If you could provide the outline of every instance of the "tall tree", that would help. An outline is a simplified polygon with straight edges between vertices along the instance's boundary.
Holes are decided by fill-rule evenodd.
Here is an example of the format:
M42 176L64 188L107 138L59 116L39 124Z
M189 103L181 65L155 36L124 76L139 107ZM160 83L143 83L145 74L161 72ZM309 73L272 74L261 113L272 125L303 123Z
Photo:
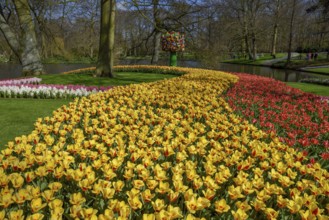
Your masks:
M35 27L31 13L28 1L26 0L13 0L21 31L20 38L17 38L15 32L9 24L9 17L6 18L4 12L4 7L9 5L1 5L0 22L0 29L5 37L7 42L11 48L17 56L22 66L23 76L33 75L37 75L44 74L45 72L42 64L41 59L37 45L37 43L35 31Z
M279 21L281 5L281 0L275 0L273 1L274 5L274 10L273 8L274 14L274 22L273 29L272 42L271 51L271 55L275 57L276 53L276 50L278 35Z
M292 10L291 15L289 29L289 37L288 50L288 54L287 63L290 63L291 62L292 46L293 35L294 29L293 30L294 25L295 15L296 10L297 0L293 0L291 10Z
M106 77L110 77L110 78L114 77L113 73L114 57L114 49L115 27L115 20L116 0L101 0L101 19L99 49L97 65L96 70L96 76Z

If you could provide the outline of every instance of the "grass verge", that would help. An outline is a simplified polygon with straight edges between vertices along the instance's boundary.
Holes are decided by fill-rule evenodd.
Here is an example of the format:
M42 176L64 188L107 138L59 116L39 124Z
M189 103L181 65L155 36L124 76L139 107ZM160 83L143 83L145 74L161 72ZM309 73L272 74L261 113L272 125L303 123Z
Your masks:
M93 77L91 71L86 73L66 74L59 74L45 75L39 76L42 80L42 84L60 84L65 85L72 84L76 85L97 86L116 86L132 84L138 83L151 82L165 79L170 78L177 77L177 75L164 74L152 73L128 72L116 72L114 78L98 77Z
M286 83L286 84L291 87L299 89L305 92L312 93L318 95L325 96L329 96L329 87L327 86L318 85L307 83L289 82Z
M256 61L252 60L241 58L243 59L235 59L223 61L223 63L241 64L248 65L262 65L264 61L271 60L274 58L269 54L264 54L266 55L259 57ZM276 58L281 58L287 55L285 54L287 53L278 53L277 55L276 53Z
M0 129L0 150L5 148L5 145L10 141L14 140L15 137L31 133L34 127L34 123L37 119L41 117L50 116L52 112L63 105L67 104L73 100L57 99L0 99L0 124L2 125Z
M325 68L313 68L307 69L307 71L312 72L324 74L329 75L329 67Z

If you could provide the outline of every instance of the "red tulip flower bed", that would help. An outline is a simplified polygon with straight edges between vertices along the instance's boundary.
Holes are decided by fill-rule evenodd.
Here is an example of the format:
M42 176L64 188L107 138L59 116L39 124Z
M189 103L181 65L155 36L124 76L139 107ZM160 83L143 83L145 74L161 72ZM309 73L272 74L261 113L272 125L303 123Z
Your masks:
M238 114L242 115L255 125L270 134L276 134L286 143L291 146L301 150L306 154L308 154L311 162L318 160L324 165L329 165L329 105L328 100L312 94L302 92L302 91L287 86L283 83L270 78L238 73L236 75L241 79L227 92L227 100L230 105Z

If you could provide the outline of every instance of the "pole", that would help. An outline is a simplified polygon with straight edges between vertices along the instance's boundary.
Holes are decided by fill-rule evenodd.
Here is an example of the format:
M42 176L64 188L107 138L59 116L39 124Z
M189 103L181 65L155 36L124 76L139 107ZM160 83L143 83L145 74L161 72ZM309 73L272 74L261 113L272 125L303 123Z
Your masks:
M170 52L170 66L177 66L177 52Z

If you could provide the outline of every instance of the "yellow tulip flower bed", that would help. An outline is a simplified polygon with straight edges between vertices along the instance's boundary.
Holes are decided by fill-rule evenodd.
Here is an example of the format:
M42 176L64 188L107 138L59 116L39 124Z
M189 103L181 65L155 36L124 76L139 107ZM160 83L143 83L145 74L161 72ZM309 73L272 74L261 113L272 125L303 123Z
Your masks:
M30 135L19 137L0 153L0 219L140 219L322 219L329 219L329 173L317 163L308 165L305 156L280 142L273 134L267 134L236 115L223 99L224 93L238 78L230 74L209 70L176 68L186 74L180 77L153 83L116 87L108 91L77 99L68 106L64 106L54 112L53 116L38 120L35 124L35 129ZM155 67L130 67L132 68L153 68Z

